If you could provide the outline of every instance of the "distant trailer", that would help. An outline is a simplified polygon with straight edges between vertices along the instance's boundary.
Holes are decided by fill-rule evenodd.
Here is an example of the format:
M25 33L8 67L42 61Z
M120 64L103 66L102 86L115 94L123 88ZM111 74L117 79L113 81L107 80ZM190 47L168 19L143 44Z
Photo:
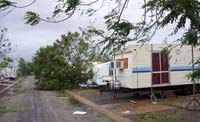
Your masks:
M95 64L93 67L93 79L92 79L95 84L100 85L107 85L107 83L112 81L113 79L113 69L111 67L111 62L107 62L105 63Z
M153 44L153 45L148 44L146 45L141 45L143 46L137 45L129 46L125 49L117 52L115 54L116 70L116 74L117 80L119 80L122 88L134 89L157 88L162 88L166 87L170 88L184 86L191 86L192 82L188 79L186 75L192 71L192 57L191 46L171 45L157 45ZM200 46L194 48L194 59L198 59L200 56ZM199 65L194 67L195 71L200 69ZM170 49L170 52L166 54L166 49Z
M3 78L10 79L12 80L17 78L17 74L18 68L12 68L14 67L9 68L11 67L5 67L7 68L2 68L0 72L1 72L1 74L5 77Z

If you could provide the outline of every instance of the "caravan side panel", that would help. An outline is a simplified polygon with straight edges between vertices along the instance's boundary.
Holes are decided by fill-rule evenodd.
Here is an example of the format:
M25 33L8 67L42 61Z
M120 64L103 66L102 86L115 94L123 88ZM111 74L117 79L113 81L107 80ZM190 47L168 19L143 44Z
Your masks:
M133 53L133 66L132 71L134 79L134 83L135 89L138 88L144 88L151 87L151 63L152 65L151 58L151 45L145 45L143 46L137 46L132 50L134 50Z
M177 46L173 48L170 54L170 77L171 85L178 85L191 84L192 82L187 78L187 74L191 72L192 72L192 62L191 64L192 59L191 46L186 46L180 47L182 46ZM199 47L198 47L194 49L194 54L195 60L198 56L199 58ZM195 68L197 68L196 66Z
M130 89L134 88L132 70L132 52L130 51L128 52L119 54L115 56L115 58L116 60L128 58L128 67L123 69L119 69L117 68L116 70L117 78L121 83L122 87L127 88L132 88Z

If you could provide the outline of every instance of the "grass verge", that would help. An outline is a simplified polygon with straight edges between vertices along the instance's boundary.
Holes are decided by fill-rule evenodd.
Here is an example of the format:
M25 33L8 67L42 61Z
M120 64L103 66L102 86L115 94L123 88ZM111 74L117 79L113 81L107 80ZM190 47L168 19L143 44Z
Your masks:
M84 96L85 95L89 95L98 93L98 89L83 89L85 90L80 90L80 95Z
M97 122L114 122L114 120L113 120L107 116L101 113L97 113Z
M177 115L173 114L156 113L142 113L144 114L140 114L136 115L139 119L140 120L143 122L184 122L184 119L181 117Z
M71 95L62 91L63 92L57 92L59 93L55 96L59 98L65 98L69 100L67 101L69 101L71 105L76 106L82 106L83 104L76 99Z
M14 112L18 112L17 111L16 109L9 109L5 107L2 107L1 105L0 110L0 115L3 114Z
M27 77L21 77L21 79L17 82L19 83L23 82L23 80L24 82Z

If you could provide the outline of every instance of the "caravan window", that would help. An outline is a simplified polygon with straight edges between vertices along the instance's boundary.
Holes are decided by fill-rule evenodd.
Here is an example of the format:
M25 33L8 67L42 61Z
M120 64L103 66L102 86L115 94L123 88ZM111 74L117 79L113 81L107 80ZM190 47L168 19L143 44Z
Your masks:
M119 68L127 69L128 67L128 58L124 58L120 59L117 59L116 62L116 67Z

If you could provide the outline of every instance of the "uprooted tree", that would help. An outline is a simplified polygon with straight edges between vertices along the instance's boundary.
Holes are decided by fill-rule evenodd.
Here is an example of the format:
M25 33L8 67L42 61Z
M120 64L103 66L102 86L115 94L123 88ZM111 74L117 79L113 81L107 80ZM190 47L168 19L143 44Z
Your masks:
M36 87L38 89L49 89L53 90L58 89L71 88L79 84L79 83L83 83L87 81L90 77L89 69L91 65L91 55L93 51L94 53L94 48L90 48L90 44L83 35L77 32L73 33L68 32L70 33L61 36L61 39L56 40L56 42L52 45L40 48L36 53L33 59L32 66L32 70L37 80Z

